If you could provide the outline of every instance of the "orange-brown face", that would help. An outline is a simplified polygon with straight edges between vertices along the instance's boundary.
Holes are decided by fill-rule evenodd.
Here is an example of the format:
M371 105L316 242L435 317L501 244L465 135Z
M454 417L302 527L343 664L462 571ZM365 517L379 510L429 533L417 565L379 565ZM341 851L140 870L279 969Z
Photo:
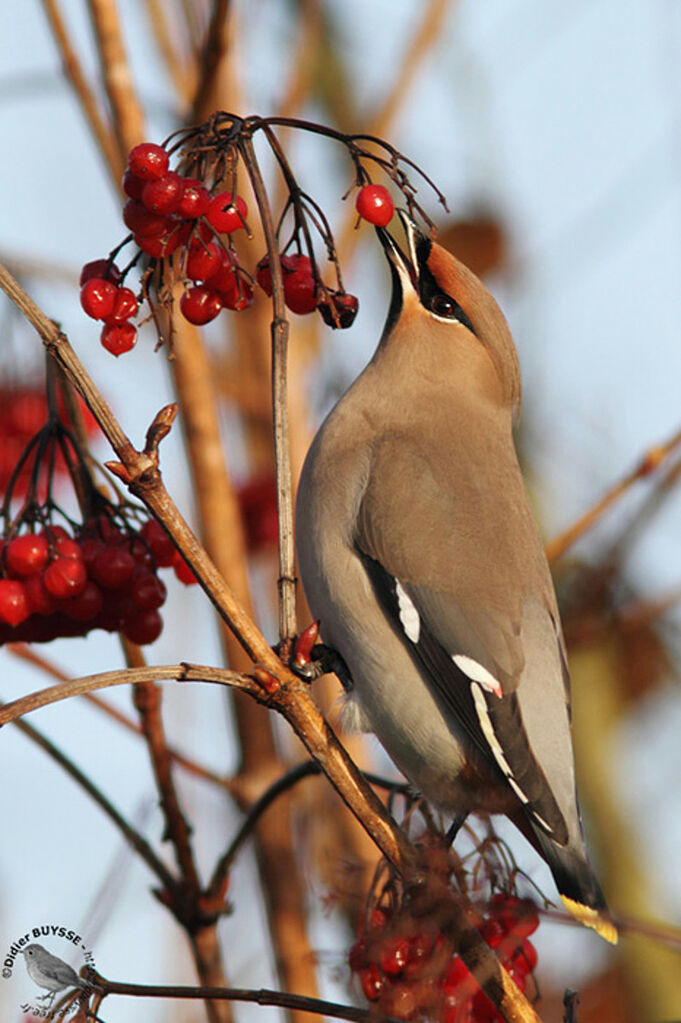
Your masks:
M452 362L463 375L488 367L485 376L494 375L495 381L488 380L487 393L495 392L502 403L515 412L520 403L520 377L516 350L504 317L493 297L478 278L446 250L421 234L410 219L403 215L409 254L404 252L387 232L379 232L393 270L393 296L384 334L384 342L393 335L418 337L428 341L428 347L448 354L447 362Z

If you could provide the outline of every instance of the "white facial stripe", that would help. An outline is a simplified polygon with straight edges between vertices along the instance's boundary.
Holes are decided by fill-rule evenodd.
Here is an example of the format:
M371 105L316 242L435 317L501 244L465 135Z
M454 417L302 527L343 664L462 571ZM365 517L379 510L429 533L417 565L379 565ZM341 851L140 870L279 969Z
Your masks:
M407 637L414 643L418 643L420 635L420 620L418 612L415 606L410 598L403 588L400 582L396 579L396 595L398 600L400 621Z
M504 755L503 750L495 734L483 691L479 682L471 681L471 690L481 729L498 765L507 778L512 776L512 771Z
M503 694L501 685L497 679L482 665L474 659L462 654L456 654L451 657L458 668L472 680L482 685L487 691L491 692L497 697L502 698Z

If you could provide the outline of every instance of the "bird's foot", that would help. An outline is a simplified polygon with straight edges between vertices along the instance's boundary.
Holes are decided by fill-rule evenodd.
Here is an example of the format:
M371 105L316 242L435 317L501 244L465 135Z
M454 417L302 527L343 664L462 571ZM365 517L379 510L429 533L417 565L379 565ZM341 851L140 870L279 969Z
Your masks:
M293 671L303 680L311 682L325 674L332 673L336 674L345 690L349 691L354 687L349 669L340 654L336 651L322 643L317 642L319 634L319 622L314 622L297 637L293 656L290 665Z

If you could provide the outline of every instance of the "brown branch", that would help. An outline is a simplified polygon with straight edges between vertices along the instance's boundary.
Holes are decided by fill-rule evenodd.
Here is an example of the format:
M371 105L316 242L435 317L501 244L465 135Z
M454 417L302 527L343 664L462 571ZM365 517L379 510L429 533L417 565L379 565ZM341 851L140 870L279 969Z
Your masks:
M109 127L101 116L96 98L84 74L76 53L73 47L57 0L41 0L60 55L64 72L74 91L79 102L85 119L98 145L114 184L118 189L125 162L117 146L116 141Z
M171 841L183 882L187 886L189 895L197 898L201 888L190 840L191 829L181 809L177 792L172 776L170 759L161 711L162 690L156 680L134 683L133 688L133 702L139 714L143 734L145 738L160 799L160 805L165 821L164 839ZM123 637L122 642L128 667L133 669L147 666L140 647Z
M662 444L650 448L636 466L616 484L612 488L569 528L546 545L547 558L551 562L556 560L585 533L590 530L602 515L636 482L651 475L681 443L681 431L677 431L672 437Z
M297 632L296 617L296 588L289 430L287 383L287 355L289 326L286 314L277 241L268 198L251 139L243 138L241 145L242 154L258 204L269 255L273 286L272 359L272 401L274 421L274 446L277 487L279 541L279 633L283 646L283 660L287 660L290 644Z
M33 742L44 750L93 800L111 820L134 850L149 867L166 889L172 890L176 883L174 878L143 837L136 831L93 783L66 755L39 731L24 721L17 719L12 723ZM0 715L11 705L0 702Z
M135 89L125 49L116 0L87 0L99 54L104 85L110 105L120 158L124 163L130 149L144 139L144 120L141 108Z
M95 971L89 971L87 978L107 995L124 995L138 997L148 997L182 999L202 999L238 1001L269 1005L315 1013L341 1019L360 1022L370 1018L378 1023L399 1023L391 1017L383 1016L371 1010L342 1005L295 994L264 989L255 990L238 988L169 986L163 985L143 985L117 982L108 980Z
M168 747L168 753L172 761L189 773L212 783L232 793L235 787L231 779L220 775L171 747ZM5 648L11 655L28 662L63 682L69 682L72 677L49 660L37 654L28 643L8 643ZM92 692L82 694L83 698L95 706L106 715L140 738L143 734L140 726L116 707Z
M192 568L208 596L254 661L261 666L256 672L260 688L253 678L215 669L200 670L195 679L239 686L283 715L381 851L402 875L415 881L423 877L417 853L358 770L313 701L308 687L282 663L237 601L167 494L158 469L158 450L135 451L65 337L39 309L4 267L0 267L0 286L23 311L94 414L121 461L115 465L118 475L161 521ZM461 956L471 972L480 977L485 992L510 1023L536 1021L537 1015L477 932L470 926L460 909L453 908L461 928ZM92 677L83 691L105 685L123 681L120 671ZM168 676L186 681L196 669L190 665L174 666ZM165 677L161 669L136 669L141 673L135 681ZM284 299L280 268L275 260L273 283ZM38 705L50 702L40 693ZM29 708L18 711L15 700L13 717ZM441 898L451 898L444 889ZM161 413L157 421L166 421ZM101 686L92 683L95 677Z
M0 710L0 727L38 709L69 698L104 688L166 679L181 682L209 682L238 687L260 697L260 688L252 677L219 668L181 663L170 665L119 669L71 679L37 691L4 704Z

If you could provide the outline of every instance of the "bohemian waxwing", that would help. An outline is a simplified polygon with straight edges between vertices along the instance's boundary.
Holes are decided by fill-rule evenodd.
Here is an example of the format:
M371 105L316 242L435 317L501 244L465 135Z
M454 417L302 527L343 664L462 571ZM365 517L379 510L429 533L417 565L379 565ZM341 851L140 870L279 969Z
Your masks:
M307 456L298 489L296 534L300 573L311 610L320 620L322 638L346 665L344 724L375 733L396 765L424 796L460 821L474 811L507 814L547 861L567 910L613 943L617 936L586 853L575 787L566 656L551 576L520 473L511 430L522 397L517 353L503 314L483 284L453 256L419 232L409 217L403 216L408 245L406 254L385 229L378 231L391 267L393 291L386 324L373 359L324 421Z

